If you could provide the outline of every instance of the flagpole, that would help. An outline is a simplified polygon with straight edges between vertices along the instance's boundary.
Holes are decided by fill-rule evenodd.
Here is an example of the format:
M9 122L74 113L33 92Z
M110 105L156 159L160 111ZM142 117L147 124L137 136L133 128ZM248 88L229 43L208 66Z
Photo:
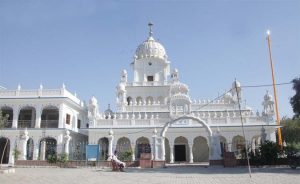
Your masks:
M278 125L280 126L280 113L279 115L278 105L276 89L276 85L275 79L274 68L272 60L271 42L270 31L270 30L268 30L267 33L268 46L269 54L269 58L271 67L272 77L273 88L275 104L276 120ZM278 139L279 145L281 149L281 151L283 146L282 141L281 131L280 127L277 130L278 135Z

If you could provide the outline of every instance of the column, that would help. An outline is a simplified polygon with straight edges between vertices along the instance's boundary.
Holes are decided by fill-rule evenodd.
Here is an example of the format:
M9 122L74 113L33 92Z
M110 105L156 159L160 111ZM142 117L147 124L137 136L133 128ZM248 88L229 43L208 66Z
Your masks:
M219 135L212 135L214 136L210 136L210 155L209 160L220 160L222 159L221 154L220 142L220 138Z
M35 142L34 146L33 159L34 160L38 160L39 158L39 142L34 140L34 144Z
M108 150L108 160L111 160L113 153L113 140L114 138L112 129L111 131L110 129L108 139L109 143Z
M45 160L45 158L46 152L45 154L46 150L46 140L45 139L41 141L41 145L40 156L40 160Z
M174 144L170 144L170 163L174 163Z
M37 106L36 109L36 117L35 124L35 128L40 128L41 122L42 108L41 106Z
M64 137L65 146L64 148L64 152L66 155L68 160L69 158L69 143L71 139L70 133L67 129L66 131L66 135Z
M8 165L10 166L14 166L15 161L14 157L14 153L15 145L16 144L15 139L10 139L10 143L9 141L10 145L9 156L9 160Z
M59 109L59 123L58 128L64 128L65 127L64 116L64 109L63 111L64 105L62 104L60 104Z
M162 153L162 157L161 157L164 162L165 160L165 137L161 137L161 146L162 150L161 148Z
M13 109L13 117L12 128L17 128L18 124L18 120L19 114L20 111L18 106L14 106Z
M189 145L190 155L189 163L193 163L193 144L191 143L187 144Z
M20 138L20 145L21 149L20 147L21 151L20 160L26 160L27 150L27 142L29 138L27 129L25 129Z
M131 145L132 153L132 161L135 161L135 147L136 145L133 141Z
M152 160L156 160L158 158L157 151L157 138L156 140L157 136L157 132L156 127L153 131L152 138L152 145L151 152L152 156L150 157L153 157Z

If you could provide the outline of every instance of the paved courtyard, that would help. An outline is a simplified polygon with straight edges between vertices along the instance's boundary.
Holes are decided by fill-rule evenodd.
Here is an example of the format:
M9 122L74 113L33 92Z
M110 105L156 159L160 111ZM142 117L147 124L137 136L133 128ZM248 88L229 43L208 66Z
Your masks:
M196 166L191 167L172 167L157 169L149 169L127 168L125 172L112 172L106 168L77 168L73 169L59 168L16 168L16 174L1 174L0 177L1 184L56 184L85 184L83 183L96 184L114 184L118 183L127 184L168 184L166 183L175 184L228 184L245 184L249 183L260 184L295 184L300 183L300 169L293 170L287 167L271 168L252 168L252 177L250 180L248 173L248 169L244 167L240 168L207 167L209 168Z

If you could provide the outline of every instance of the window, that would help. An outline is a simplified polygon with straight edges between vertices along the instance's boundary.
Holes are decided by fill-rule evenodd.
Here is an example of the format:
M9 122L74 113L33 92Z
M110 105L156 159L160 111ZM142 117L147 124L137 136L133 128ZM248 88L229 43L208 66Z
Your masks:
M147 81L154 81L154 77L152 76L147 76Z
M70 122L71 118L70 114L66 114L66 124L70 125Z
M77 128L79 129L81 126L81 120L79 118L77 121Z

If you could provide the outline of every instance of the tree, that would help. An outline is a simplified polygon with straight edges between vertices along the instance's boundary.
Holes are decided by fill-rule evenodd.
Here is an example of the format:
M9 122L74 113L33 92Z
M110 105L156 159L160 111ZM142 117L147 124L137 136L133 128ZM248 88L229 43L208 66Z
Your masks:
M283 118L281 121L281 125L284 126L280 129L282 129L282 136L284 141L288 144L296 143L300 143L300 117L298 118L292 118L294 119L288 118Z
M293 79L292 84L293 82L293 89L294 89L296 93L290 100L290 102L292 106L293 110L295 114L294 118L295 116L296 118L300 116L300 78L298 77L299 78L295 77L297 78Z
M0 110L0 129L1 131L4 127L5 128L6 125L8 120L9 115L7 114L3 116L1 109ZM0 168L2 168L3 156L4 158L5 151L8 143L8 139L6 137L6 140L5 145L1 154L1 157ZM1 138L1 133L0 136Z

